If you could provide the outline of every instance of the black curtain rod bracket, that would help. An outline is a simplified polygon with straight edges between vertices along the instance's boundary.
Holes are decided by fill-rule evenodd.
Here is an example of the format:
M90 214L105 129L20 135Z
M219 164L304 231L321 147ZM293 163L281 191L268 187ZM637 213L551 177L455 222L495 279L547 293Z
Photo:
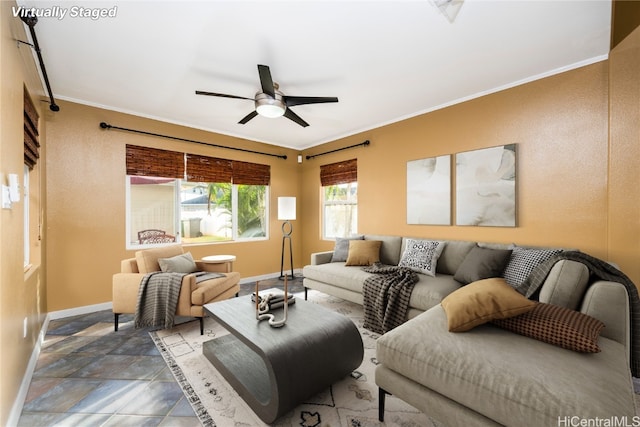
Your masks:
M19 41L32 47L36 51L42 74L50 99L50 110L56 112L60 110L60 107L56 104L46 70L41 52L36 34L34 28L38 21L37 17L32 12L21 14L20 18L29 28L33 44L25 42Z
M313 155L307 155L306 158L308 160L317 157L336 152L344 150L361 146L366 146L370 145L370 142L371 141L367 140L361 143L349 146L336 149L321 153Z
M280 155L256 151L242 148L226 146L189 139L154 133L150 132L113 126L105 122L100 122L100 128L110 130L108 129L113 129L140 134L174 140L199 144L214 147L245 152L280 158L286 160L288 155Z

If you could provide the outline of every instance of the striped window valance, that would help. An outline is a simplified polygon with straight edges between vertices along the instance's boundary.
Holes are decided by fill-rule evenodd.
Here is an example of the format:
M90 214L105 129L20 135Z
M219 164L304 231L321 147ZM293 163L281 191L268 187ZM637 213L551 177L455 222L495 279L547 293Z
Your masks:
M146 176L183 179L185 167L184 154L182 153L154 148L126 145L126 175Z
M232 181L232 161L223 159L197 155L191 154L186 154L187 159L186 170L187 174L186 176L188 181L197 182L228 183Z
M39 158L39 149L40 147L38 126L39 116L28 92L25 86L24 91L24 101L23 99L24 109L24 162L30 170L34 168Z
M270 179L270 166L266 165L218 158L138 146L126 145L126 175L134 175L185 179L192 182L228 183L254 185L269 185Z
M320 166L320 178L322 186L327 186L348 183L353 182L357 182L357 159L352 159L344 161Z
M270 166L268 165L237 161L233 161L233 184L252 185L269 185L270 179Z

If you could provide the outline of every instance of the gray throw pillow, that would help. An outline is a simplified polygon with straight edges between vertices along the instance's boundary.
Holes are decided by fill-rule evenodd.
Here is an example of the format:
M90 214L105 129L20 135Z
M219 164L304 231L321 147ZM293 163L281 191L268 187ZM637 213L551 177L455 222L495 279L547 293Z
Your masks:
M510 258L512 251L509 249L494 249L476 246L468 253L454 275L455 280L465 285L469 283L484 279L496 277L502 277L503 272Z
M345 238L336 238L335 245L332 257L331 262L344 262L348 259L349 243L350 240L364 240L364 235L356 236Z
M190 252L189 252L169 258L161 258L157 260L159 264L162 272L183 273L191 273L197 271L197 267Z

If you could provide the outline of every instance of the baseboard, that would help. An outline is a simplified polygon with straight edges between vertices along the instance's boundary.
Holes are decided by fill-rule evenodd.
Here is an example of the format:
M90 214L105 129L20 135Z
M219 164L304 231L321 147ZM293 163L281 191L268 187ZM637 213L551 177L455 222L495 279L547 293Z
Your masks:
M15 400L9 415L7 422L8 427L17 426L19 421L33 376L42 347L48 327L50 318L47 314L40 331L30 358Z
M85 306L62 310L51 312L48 315L51 320L59 319L78 315L87 314L99 311L105 310L112 309L113 305L112 302L108 302L104 303Z

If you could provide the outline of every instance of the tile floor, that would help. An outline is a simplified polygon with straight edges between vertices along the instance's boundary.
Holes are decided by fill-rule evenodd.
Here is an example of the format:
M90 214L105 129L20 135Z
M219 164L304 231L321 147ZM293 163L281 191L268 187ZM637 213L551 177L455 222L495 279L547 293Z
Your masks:
M18 425L26 427L67 426L176 426L200 426L199 421L149 335L150 328L136 330L133 326L133 315L121 315L119 331L113 332L113 313L109 310L94 313L50 321ZM302 291L300 278L290 283L292 292ZM255 284L241 285L240 295L251 293ZM262 282L261 290L264 284L280 287L277 280ZM188 318L177 318L175 322L194 321Z
M51 321L43 345L18 425L27 427L46 426L200 426L199 421L148 334L150 329L134 329L132 316L121 315L121 324L118 332L113 331L113 313L109 310Z

